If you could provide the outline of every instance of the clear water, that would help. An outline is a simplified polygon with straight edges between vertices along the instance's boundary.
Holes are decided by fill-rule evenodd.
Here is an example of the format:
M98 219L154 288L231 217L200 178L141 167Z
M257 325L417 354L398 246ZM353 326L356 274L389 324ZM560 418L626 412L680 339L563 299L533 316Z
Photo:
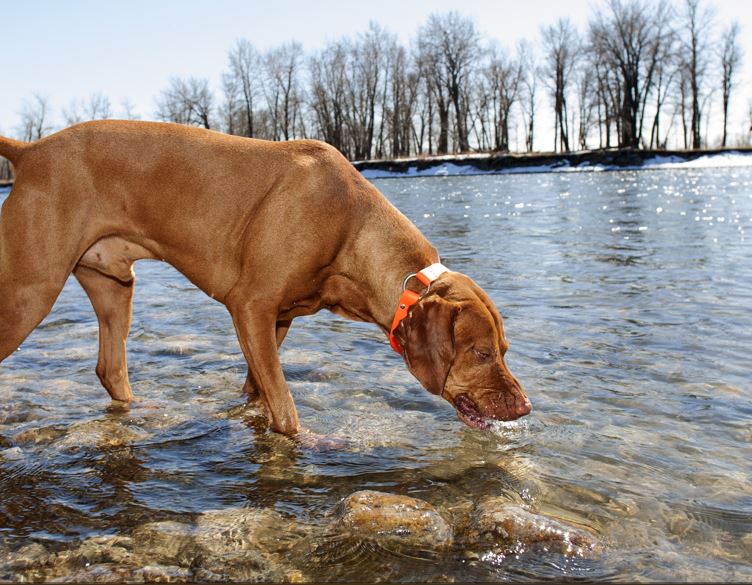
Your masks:
M129 349L130 377L139 401L127 410L114 408L94 375L98 324L78 283L70 280L51 314L14 355L0 365L0 548L10 556L32 542L60 552L96 535L129 535L145 521L191 519L203 511L244 507L273 509L294 525L324 526L339 499L359 489L374 489L424 498L449 515L489 496L505 495L536 510L584 524L598 531L605 549L590 559L570 558L537 550L500 558L469 545L430 555L396 555L384 550L315 552L284 559L302 579L333 580L371 579L484 581L565 578L637 580L752 580L752 408L750 380L752 335L752 168L399 179L374 181L379 188L423 230L451 268L467 273L489 292L504 316L511 348L507 361L534 403L530 417L483 433L463 427L448 404L420 389L375 326L347 322L327 313L296 321L282 349L282 360L304 427L345 440L344 447L302 448L265 431L258 412L243 406L244 365L227 312L165 264L137 263L137 288Z

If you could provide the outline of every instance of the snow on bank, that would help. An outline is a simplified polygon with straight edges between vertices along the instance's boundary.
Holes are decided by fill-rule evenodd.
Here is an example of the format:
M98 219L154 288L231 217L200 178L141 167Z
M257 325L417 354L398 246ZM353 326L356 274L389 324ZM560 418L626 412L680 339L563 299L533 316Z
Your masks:
M552 164L514 167L492 170L476 168L472 163L466 164L451 162L439 162L421 170L416 166L409 166L405 172L392 171L381 169L365 169L360 172L368 179L411 177L426 177L472 175L544 173L557 172L594 172L598 171L654 169L691 169L737 167L752 166L752 153L730 151L724 153L701 156L693 160L687 160L678 156L657 156L646 160L640 165L627 166L595 164L584 162L578 165L572 165L568 160L562 160Z
M745 153L734 151L730 151L725 153L710 155L705 155L692 160L685 160L678 156L655 157L646 161L642 168L656 168L677 169L700 168L716 168L752 166L752 153Z

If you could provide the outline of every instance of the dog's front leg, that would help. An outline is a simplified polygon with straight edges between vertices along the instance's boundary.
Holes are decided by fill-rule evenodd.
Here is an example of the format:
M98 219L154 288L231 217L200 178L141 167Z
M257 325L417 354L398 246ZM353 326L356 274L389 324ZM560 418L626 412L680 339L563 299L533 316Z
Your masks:
M272 429L286 435L295 435L299 429L298 415L292 397L285 381L277 349L277 323L275 310L270 307L266 308L257 304L245 304L241 306L228 306L236 329L241 348L247 361L249 369L246 387L255 389L266 409Z
M243 391L248 397L249 401L255 402L260 400L259 392L256 386L250 371L249 371L244 384ZM283 342L291 325L292 320L278 320L276 323L276 338L277 348L279 349Z

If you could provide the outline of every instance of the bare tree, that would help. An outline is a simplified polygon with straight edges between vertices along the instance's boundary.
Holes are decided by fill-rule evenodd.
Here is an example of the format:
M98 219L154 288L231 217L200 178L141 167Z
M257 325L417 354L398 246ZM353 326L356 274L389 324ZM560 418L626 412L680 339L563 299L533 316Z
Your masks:
M510 136L509 129L512 108L519 99L520 86L522 77L522 70L519 62L511 59L494 46L489 53L490 57L488 63L484 69L483 76L488 88L489 99L488 106L490 108L493 131L493 150L504 152L509 151Z
M440 15L432 14L421 31L421 38L426 56L426 64L429 68L439 108L442 130L439 141L439 152L446 152L448 148L445 132L448 132L448 105L453 106L456 128L457 148L460 152L469 151L467 116L469 108L463 99L467 94L465 89L480 54L480 46L479 35L473 22L455 11Z
M28 141L32 141L40 139L52 131L52 127L49 121L51 109L48 98L39 93L34 93L31 99L25 100L20 114L21 120L18 129L19 137L23 140Z
M695 149L701 148L702 144L701 133L701 122L703 103L707 98L706 78L709 61L710 28L713 20L713 10L709 7L702 5L702 0L684 0L683 29L681 37L683 61L682 72L685 77L689 92L690 102L690 125L691 147Z
M414 151L418 154L423 154L425 148L429 155L433 154L434 114L434 81L429 74L428 57L419 37L415 49L412 54L412 63L417 75L416 92L416 106L415 113L417 120L413 133Z
M721 63L722 67L722 90L723 124L722 147L726 147L727 143L727 132L730 95L733 88L734 78L741 61L742 56L739 44L739 34L740 30L738 22L734 22L724 32L722 38Z
M225 89L232 89L236 94L230 97L226 95L226 99L234 101L238 98L242 104L242 114L243 120L242 129L236 129L235 133L250 137L256 136L257 131L255 127L254 112L256 101L261 91L262 75L262 68L261 57L251 43L247 40L241 38L229 53L229 71L225 74L229 77L225 81Z
M397 44L395 38L374 22L370 22L367 32L362 34L352 46L346 74L346 100L347 104L346 121L350 137L353 143L353 156L358 159L371 158L376 132L376 115L378 106L384 107L386 74L389 67L390 47Z
M393 138L399 138L399 132L395 133L395 117L399 120L401 108L406 105L405 100L399 99L404 96L401 91L404 85L405 52L399 45L396 36L379 27L379 33L375 47L381 53L380 66L384 73L377 89L377 105L375 113L378 130L375 135L375 157L383 158L391 144ZM401 69L395 69L396 63L402 63Z
M161 120L189 125L201 126L207 129L211 129L211 120L213 105L213 96L206 79L189 78L185 80L173 76L170 80L170 86L163 91L157 103L156 117Z
M242 116L240 105L241 101L240 94L240 89L238 79L228 71L224 71L221 77L221 83L224 99L219 108L219 114L223 127L223 131L231 135L244 135L242 128L244 125L241 120Z
M520 101L522 113L525 120L525 147L527 152L532 152L534 145L535 120L536 108L536 100L538 73L535 64L535 57L532 46L527 40L519 42L517 49L518 59L520 66L521 77L520 81L521 87Z
M590 44L586 61L593 71L597 121L600 148L612 148L612 137L615 131L617 137L621 135L620 128L620 119L619 115L622 92L620 78L616 70L603 61Z
M345 123L346 91L346 73L351 52L351 48L347 40L341 40L329 44L317 54L311 57L309 62L310 82L309 96L310 102L310 108L315 118L315 124L322 139L340 150L348 157L352 157L350 144L347 135Z
M95 93L90 96L88 101L83 105L84 114L88 120L108 119L112 117L112 112L111 103L108 97L101 93Z
M410 154L412 141L415 134L414 119L418 103L419 85L419 73L411 64L408 54L404 47L398 46L395 41L390 47L389 67L387 71L388 91L384 96L389 100L388 105L382 110L382 118L387 121L389 132L389 140L392 157L406 156Z
M581 150L588 149L588 136L594 123L593 119L593 115L597 107L597 101L595 89L596 83L596 77L592 69L588 64L579 68L577 76L577 82L578 89L577 93L578 135L578 145Z
M494 123L493 118L496 113L496 109L491 103L494 97L487 74L489 68L485 65L481 75L477 76L473 85L473 94L470 100L470 122L469 126L476 139L476 143L480 151L488 151L492 150L492 136Z
M85 120L84 116L81 110L80 105L79 101L74 99L69 104L69 105L62 110L62 114L65 125L68 126L82 122Z
M654 70L653 89L653 119L651 125L649 147L654 148L665 149L669 135L665 132L662 140L661 135L661 118L664 108L674 86L679 70L677 65L676 46L676 35L669 27L663 43L656 44L655 48L658 52L655 58L656 65Z
M268 52L264 57L264 66L266 74L266 82L264 86L264 91L271 124L270 137L274 140L289 140L296 137L296 131L301 121L302 89L300 79L303 60L303 49L301 44L297 42L289 42Z
M95 120L108 119L112 117L112 112L111 103L108 97L101 93L94 93L86 100L83 99L79 101L75 100L71 101L68 107L63 109L63 117L66 125L70 125L89 120Z
M678 82L678 93L674 99L675 103L674 107L681 120L682 132L682 143L684 149L688 149L690 145L691 112L690 101L691 92L689 86L689 78L686 72L686 68L682 65L679 69L680 76Z
M425 91L424 100L424 109L422 107L421 136L424 130L427 132L428 154L434 154L434 117L438 116L439 129L436 144L436 154L447 154L449 146L449 115L450 103L447 93L445 80L442 76L442 70L439 64L440 53L428 39L429 33L426 27L420 29L417 42L419 67L424 81L423 87Z
M555 117L555 150L559 149L565 151L570 150L567 114L567 98L572 76L578 57L580 49L580 42L579 35L569 19L559 19L555 24L541 29L544 55L544 63L541 70L541 74L553 100Z
M139 120L141 117L136 111L135 107L129 99L125 98L121 102L121 106L122 110L120 115L122 119L129 120Z
M647 100L653 89L656 71L660 60L664 57L664 47L668 41L668 5L664 0L653 3L640 0L608 0L608 13L598 11L590 23L589 34L592 51L596 58L618 74L618 86L621 94L618 106L619 147L640 147Z

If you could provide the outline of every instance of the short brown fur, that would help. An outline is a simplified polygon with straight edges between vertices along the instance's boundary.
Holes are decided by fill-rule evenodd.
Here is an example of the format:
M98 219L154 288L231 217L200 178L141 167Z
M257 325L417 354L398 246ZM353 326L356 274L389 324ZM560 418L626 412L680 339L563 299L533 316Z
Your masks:
M0 154L14 162L16 182L0 213L0 362L13 352L47 314L71 272L75 275L90 298L100 323L100 348L97 374L113 399L129 401L133 396L128 380L125 353L135 279L132 264L146 257L169 262L203 291L228 307L249 369L245 389L265 405L273 430L292 435L300 428L297 413L280 365L277 351L293 319L325 308L349 318L372 322L387 333L405 276L439 260L437 252L414 226L333 148L318 141L265 142L176 125L145 122L103 121L80 124L30 144L0 138ZM446 273L412 311L400 331L409 368L428 389L455 404L467 423L465 395L484 417L510 419L530 412L529 401L501 359L507 348L500 317L487 296L467 276ZM480 341L491 348L493 367L479 367L467 353Z

